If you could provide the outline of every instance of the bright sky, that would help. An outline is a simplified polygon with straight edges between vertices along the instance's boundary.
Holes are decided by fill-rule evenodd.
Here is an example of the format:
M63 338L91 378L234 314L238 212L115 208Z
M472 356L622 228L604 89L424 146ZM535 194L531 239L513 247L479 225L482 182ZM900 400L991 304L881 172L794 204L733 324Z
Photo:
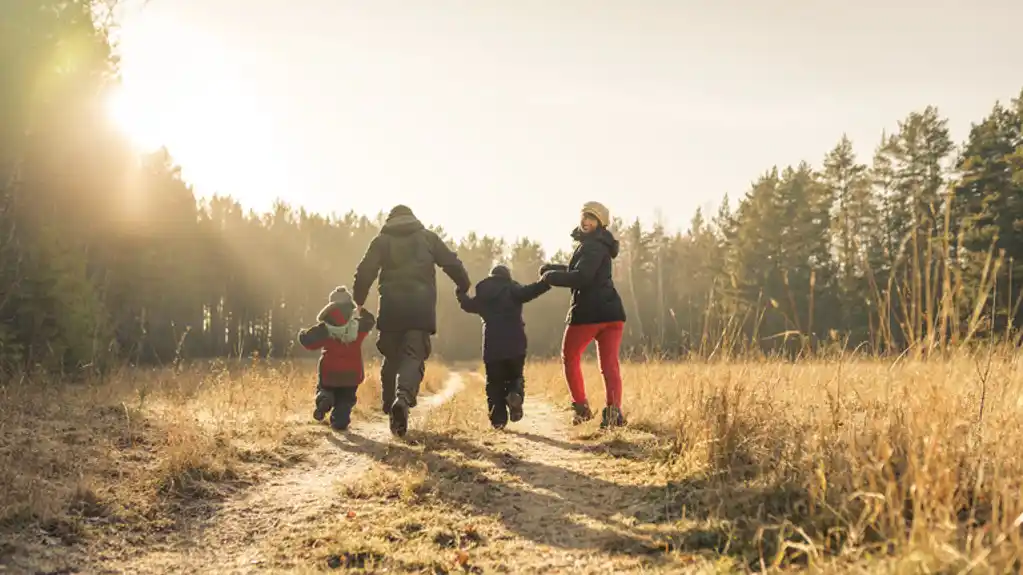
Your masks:
M374 214L399 202L409 204L424 222L441 225L458 238L472 229L509 238L528 236L553 249L568 247L580 204L591 199L604 202L615 216L652 222L659 210L669 228L686 228L695 208L715 209L725 192L737 199L772 164L818 163L845 131L863 154L871 154L883 128L891 129L908 113L934 103L948 117L957 143L999 98L1005 102L1023 89L1018 43L1023 4L1018 0L908 0L892 1L754 0L153 0L125 6L121 43L125 95L121 111L142 145L166 144L199 194L228 193L252 208L266 209L276 197L321 212Z

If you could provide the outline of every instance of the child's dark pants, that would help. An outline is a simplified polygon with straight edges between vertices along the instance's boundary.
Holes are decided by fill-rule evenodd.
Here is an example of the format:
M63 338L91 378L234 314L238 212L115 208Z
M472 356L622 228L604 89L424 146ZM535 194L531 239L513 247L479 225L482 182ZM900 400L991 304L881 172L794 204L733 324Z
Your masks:
M522 417L521 403L524 398L524 373L525 356L515 358L489 361L485 362L486 380L487 378L486 391L490 421L495 428L503 427L507 424L510 411L512 421L516 421Z
M318 386L315 400L317 419L321 419L326 413L330 411L330 424L334 429L343 430L347 429L350 424L352 410L357 402L357 387L328 387Z

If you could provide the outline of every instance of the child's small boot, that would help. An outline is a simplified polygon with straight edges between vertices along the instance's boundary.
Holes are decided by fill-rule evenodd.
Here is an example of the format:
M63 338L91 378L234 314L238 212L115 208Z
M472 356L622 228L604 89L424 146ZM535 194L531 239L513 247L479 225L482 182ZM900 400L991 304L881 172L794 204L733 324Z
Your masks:
M340 431L345 431L349 428L351 421L351 414L353 407L352 405L344 404L335 406L330 417L330 424L333 429Z
M587 402L576 403L572 402L572 408L574 412L573 421L572 420L573 425L578 425L590 420L593 418L592 412Z
M509 417L512 422L520 421L523 417L524 389L524 380L520 378L509 383L508 389L508 393L505 399L508 409Z
M317 421L323 421L325 416L334 406L334 397L330 390L321 388L318 388L315 400L315 408L313 414L313 418Z
M501 382L491 382L487 381L486 388L488 414L491 425L495 429L502 429L506 426L508 419L508 407L505 400L504 393L505 393L504 386Z
M331 414L330 423L333 429L340 431L345 431L349 428L351 421L351 414L357 402L357 388L337 388L333 390L334 400L334 407Z

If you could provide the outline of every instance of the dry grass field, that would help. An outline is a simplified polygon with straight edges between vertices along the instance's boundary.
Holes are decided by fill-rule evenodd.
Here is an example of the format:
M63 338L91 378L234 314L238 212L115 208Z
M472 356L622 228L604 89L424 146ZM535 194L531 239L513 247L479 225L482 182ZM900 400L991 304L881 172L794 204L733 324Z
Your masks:
M1023 459L1023 379L1014 353L982 352L932 361L824 359L796 362L757 360L710 363L637 363L624 365L626 429L601 433L596 420L573 428L559 362L538 362L528 365L526 417L500 433L489 428L479 370L432 365L407 438L393 439L379 410L379 383L373 376L363 387L351 431L341 434L311 420L314 365L204 365L184 371L127 371L103 383L7 382L0 390L0 571L13 573L318 572L352 568L368 572L479 573L736 572L794 570L887 573L1005 573L1020 569ZM602 405L603 391L596 365L585 368L591 404Z

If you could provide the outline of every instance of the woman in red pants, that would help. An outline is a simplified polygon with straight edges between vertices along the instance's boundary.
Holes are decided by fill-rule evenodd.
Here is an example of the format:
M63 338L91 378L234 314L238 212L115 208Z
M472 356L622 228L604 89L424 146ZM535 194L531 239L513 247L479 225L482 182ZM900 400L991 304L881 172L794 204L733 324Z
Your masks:
M607 228L610 216L607 208L596 202L588 202L583 206L579 227L571 233L577 244L568 266L549 264L540 269L542 280L551 286L571 288L572 296L562 348L562 358L567 382L573 399L574 419L575 425L593 418L587 399L580 362L584 351L591 341L596 341L600 369L605 383L606 405L602 412L601 428L607 428L625 425L625 418L622 411L622 385L619 366L619 351L626 317L623 304L612 280L613 261L619 253L619 243Z

